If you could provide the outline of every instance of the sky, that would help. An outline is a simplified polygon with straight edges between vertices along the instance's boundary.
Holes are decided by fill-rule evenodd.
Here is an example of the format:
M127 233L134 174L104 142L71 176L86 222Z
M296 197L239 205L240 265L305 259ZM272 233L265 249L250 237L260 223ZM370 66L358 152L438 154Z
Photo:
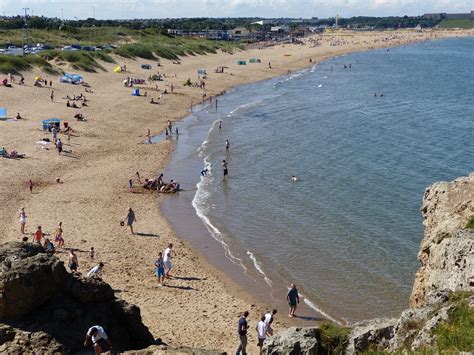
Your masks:
M406 15L414 16L429 12L469 12L474 9L474 0L0 0L0 13L10 16L22 13L22 8L29 7L28 14L62 18L63 14L66 19L82 18L95 17L99 19L156 18L205 17L263 17L267 18L284 17L306 18L315 17L323 18L328 17L333 17L338 13L341 17L362 16L402 16Z

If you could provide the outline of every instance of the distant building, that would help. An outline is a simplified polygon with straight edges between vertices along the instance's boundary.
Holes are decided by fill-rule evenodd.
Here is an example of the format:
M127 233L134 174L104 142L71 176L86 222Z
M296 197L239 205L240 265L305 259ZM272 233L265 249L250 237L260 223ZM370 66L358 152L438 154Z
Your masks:
M439 20L446 19L452 19L450 20L456 19L454 20L461 19L469 19L474 20L474 11L470 11L472 12L464 13L455 13L451 14L443 13L427 13L423 15L424 18L431 19Z

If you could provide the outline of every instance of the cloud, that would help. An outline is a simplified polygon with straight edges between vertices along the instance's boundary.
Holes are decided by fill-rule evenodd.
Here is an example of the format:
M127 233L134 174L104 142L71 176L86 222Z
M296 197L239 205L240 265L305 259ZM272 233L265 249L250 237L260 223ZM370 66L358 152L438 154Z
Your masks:
M225 17L229 16L256 17L324 17L333 16L337 13L344 17L364 15L378 16L399 15L417 15L427 12L464 12L471 11L474 6L474 0L178 0L16 0L0 0L0 14L3 10L8 16L21 13L23 7L27 6L34 11L35 15L60 16L62 7L67 18L77 17L86 18L92 16L92 4L96 8L96 18L152 18L175 17Z

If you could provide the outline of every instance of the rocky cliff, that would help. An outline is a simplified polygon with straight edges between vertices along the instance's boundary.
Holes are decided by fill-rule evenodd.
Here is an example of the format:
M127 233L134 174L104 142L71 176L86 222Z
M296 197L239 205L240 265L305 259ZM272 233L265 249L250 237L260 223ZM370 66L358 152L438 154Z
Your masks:
M12 242L0 246L0 323L0 353L34 352L61 353L70 353L83 350L84 335L89 327L97 324L103 326L113 342L114 348L120 351L145 348L156 343L148 329L142 322L139 308L115 297L112 289L108 284L97 278L85 279L67 272L62 262L55 256L46 254L41 246L29 243Z
M436 183L425 190L423 205L421 210L424 220L425 231L418 256L421 265L416 275L410 301L410 307L422 307L425 303L427 294L433 290L440 289L474 291L474 261L473 234L462 230L474 213L474 173L467 177L463 177L450 182L444 182Z

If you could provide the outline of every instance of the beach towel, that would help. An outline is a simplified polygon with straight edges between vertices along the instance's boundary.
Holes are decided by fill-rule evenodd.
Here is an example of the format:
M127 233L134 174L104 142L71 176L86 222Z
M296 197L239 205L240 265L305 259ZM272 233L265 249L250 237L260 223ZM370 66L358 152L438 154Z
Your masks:
M6 150L3 146L1 149L0 147L0 156L6 156Z
M140 92L139 89L135 89L133 90L131 95L134 96L140 96Z
M7 117L7 109L5 108L0 108L0 119L6 119Z
M142 64L141 67L143 69L151 69L152 68L150 64Z
M236 63L239 65L246 65L246 61L243 61L241 60Z

